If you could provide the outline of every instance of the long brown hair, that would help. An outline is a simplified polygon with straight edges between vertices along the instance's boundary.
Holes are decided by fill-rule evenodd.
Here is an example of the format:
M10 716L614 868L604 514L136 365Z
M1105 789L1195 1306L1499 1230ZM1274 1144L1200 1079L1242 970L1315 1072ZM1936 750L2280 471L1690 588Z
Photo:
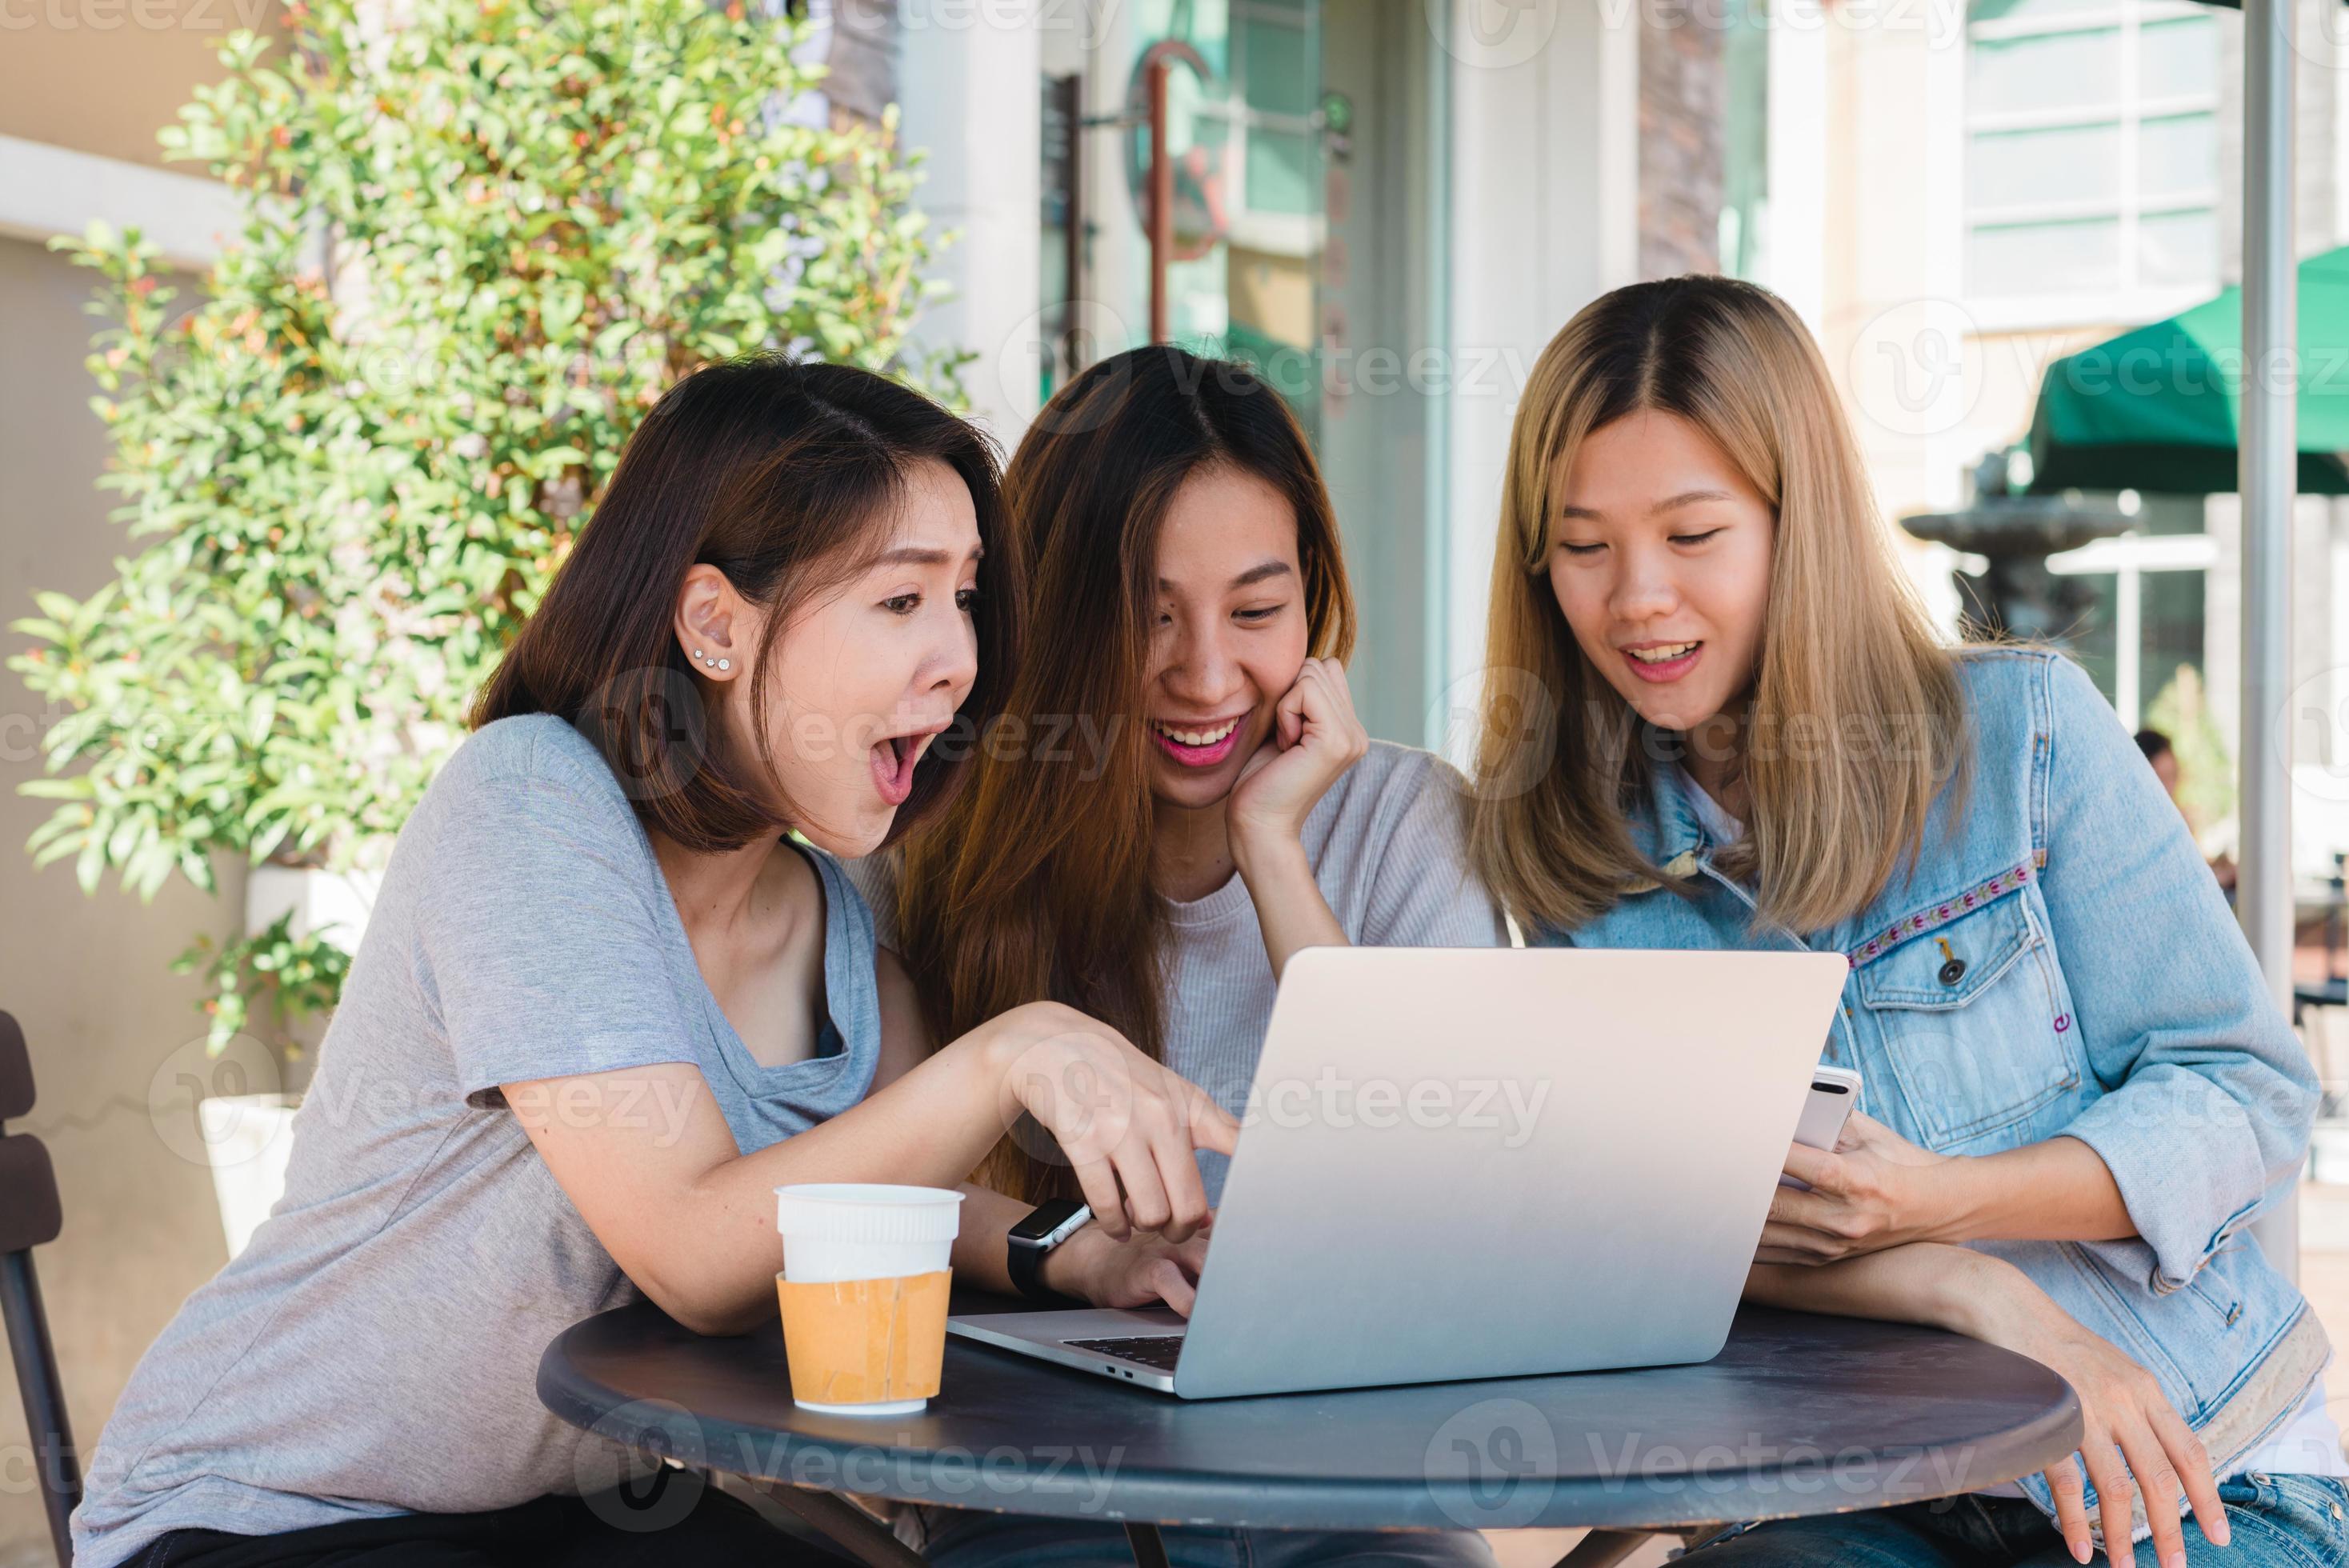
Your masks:
M747 726L761 777L739 755L741 738L709 735L701 684L673 634L678 596L693 564L714 565L739 593L770 611L746 707L764 713L773 648L795 608L857 575L887 544L887 515L916 464L933 459L950 466L969 490L995 600L978 615L978 676L957 718L975 726L997 714L1015 650L1018 606L1016 552L998 550L1002 511L994 452L983 436L931 399L863 368L756 356L699 368L668 390L629 438L595 513L471 710L474 728L516 714L554 713L596 741L646 826L704 853L737 848L791 822L792 809L780 789L766 727ZM965 767L959 754L933 745L916 767L911 793L892 821L893 841L947 801Z
M978 739L972 782L931 832L906 845L898 872L898 934L935 1040L948 1041L1009 1008L1035 1000L1060 1000L1109 1023L1154 1058L1161 1049L1164 907L1151 881L1154 814L1144 713L1159 532L1177 490L1194 474L1225 466L1261 480L1286 498L1295 513L1310 652L1340 660L1350 652L1354 622L1336 521L1310 448L1285 401L1247 367L1157 345L1107 358L1071 380L1043 409L1005 471L1008 527L1027 572L1026 646L999 735ZM1037 1197L1074 1191L1067 1167L1008 1140L982 1169L999 1190ZM1093 755L1068 739L1084 723L1107 740L1099 777L1080 770Z
M1697 274L1619 288L1584 307L1536 361L1512 428L1494 570L1472 852L1489 888L1518 921L1568 930L1600 913L1629 892L1671 879L1636 849L1625 817L1647 794L1661 741L1582 655L1547 577L1557 481L1588 435L1635 410L1663 410L1689 421L1717 445L1774 511L1776 521L1767 603L1740 767L1750 803L1748 835L1722 862L1757 882L1759 916L1802 934L1823 929L1863 908L1920 847L1936 794L1952 779L1963 789L1963 702L1953 663L1892 552L1891 539L1827 370L1802 321L1772 293L1731 278Z

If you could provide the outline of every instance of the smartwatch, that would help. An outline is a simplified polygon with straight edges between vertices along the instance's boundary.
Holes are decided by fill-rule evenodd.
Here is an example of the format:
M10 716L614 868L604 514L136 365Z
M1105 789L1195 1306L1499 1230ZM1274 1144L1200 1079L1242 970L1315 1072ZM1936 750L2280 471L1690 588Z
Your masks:
M1023 1296L1040 1304L1059 1305L1085 1304L1042 1285L1040 1276L1042 1260L1093 1218L1089 1205L1074 1200L1054 1199L1037 1207L1008 1232L1008 1270L1011 1282Z

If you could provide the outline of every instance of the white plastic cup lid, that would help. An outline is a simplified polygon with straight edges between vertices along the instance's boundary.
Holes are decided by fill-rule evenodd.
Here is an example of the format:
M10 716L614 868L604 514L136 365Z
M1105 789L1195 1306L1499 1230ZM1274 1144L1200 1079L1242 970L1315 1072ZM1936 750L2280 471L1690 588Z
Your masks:
M959 1231L959 1207L965 1195L956 1191L918 1186L853 1183L790 1184L774 1189L778 1204L778 1230L785 1235L810 1239L888 1243L952 1242Z

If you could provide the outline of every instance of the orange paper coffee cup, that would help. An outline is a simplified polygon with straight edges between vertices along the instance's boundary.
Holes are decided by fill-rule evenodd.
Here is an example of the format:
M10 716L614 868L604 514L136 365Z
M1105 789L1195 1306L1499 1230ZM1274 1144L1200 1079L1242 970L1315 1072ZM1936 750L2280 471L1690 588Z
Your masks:
M778 1295L795 1404L828 1413L905 1414L919 1411L940 1386L953 1241L958 1228L960 1193L940 1189L864 1184L812 1184L776 1188L785 1268L778 1277Z

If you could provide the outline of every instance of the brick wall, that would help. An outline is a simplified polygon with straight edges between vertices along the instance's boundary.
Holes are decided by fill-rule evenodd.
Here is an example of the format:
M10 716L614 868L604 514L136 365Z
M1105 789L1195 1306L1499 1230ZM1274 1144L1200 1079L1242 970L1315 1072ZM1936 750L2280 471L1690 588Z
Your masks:
M1639 55L1639 268L1642 279L1718 270L1719 222L1723 195L1723 129L1727 109L1727 81L1719 27L1703 22L1700 9L1643 5Z

